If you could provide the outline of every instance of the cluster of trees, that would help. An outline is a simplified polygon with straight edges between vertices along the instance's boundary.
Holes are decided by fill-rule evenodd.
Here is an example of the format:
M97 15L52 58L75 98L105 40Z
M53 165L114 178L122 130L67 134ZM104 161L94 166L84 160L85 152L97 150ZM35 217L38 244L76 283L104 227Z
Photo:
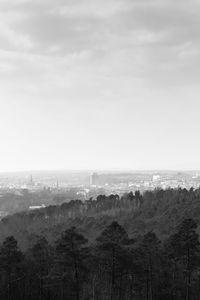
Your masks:
M162 243L153 231L147 233L135 239L130 238L126 230L117 221L113 221L98 235L93 243L88 242L87 238L75 227L71 227L64 231L56 240L54 244L49 244L45 237L40 236L32 247L23 252L19 249L17 241L11 236L6 238L0 248L0 298L12 300L42 300L65 300L166 300L196 300L200 299L200 248L199 237L196 231L197 224L191 217L183 220L173 233Z
M166 208L167 204L177 205L181 203L187 203L196 199L200 200L200 189L195 190L191 188L190 190L178 188L179 189L168 189L164 190L160 189L156 189L153 191L147 191L142 194L139 191L126 193L122 196L115 194L107 196L103 194L99 194L95 199L88 197L89 200L83 200L80 194L77 200L77 190L74 188L60 194L56 195L48 189L40 191L30 192L26 189L14 192L6 191L2 192L0 203L0 210L9 213L9 214L19 212L26 210L31 206L44 204L50 206L51 204L51 210L57 213L64 209L68 211L70 216L76 217L82 215L90 215L104 212L112 209L116 214L120 210L128 209L137 210L143 208L150 211L146 212L148 216L152 216L156 211L152 209L156 207L158 201L160 208ZM43 210L43 214L48 214L50 209L47 208Z
M1 189L0 206L0 211L6 214L12 214L23 211L28 210L30 206L41 206L42 204L49 205L59 205L63 203L68 201L77 199L77 195L78 189L76 188L70 188L59 193L55 190L51 190L50 188L43 188L45 189L37 190L21 189L17 190ZM85 198L79 194L79 198L83 200Z
M127 231L129 235L136 237L140 234L143 235L148 231L153 230L162 240L167 238L179 223L185 218L193 218L200 224L200 188L195 190L190 188L190 190L178 188L179 189L166 189L168 190L157 189L153 191L147 191L142 194L139 191L127 193L122 196L116 194L112 194L108 196L100 195L95 199L90 199L86 201L74 200L58 205L52 205L39 210L22 212L3 218L0 223L0 243L4 240L6 236L13 235L18 241L20 246L24 249L31 246L35 240L30 239L35 235L44 235L49 241L54 242L60 232L65 228L74 226L81 229L83 234L90 240L94 240L101 231L114 220L118 221ZM197 232L200 232L198 227Z

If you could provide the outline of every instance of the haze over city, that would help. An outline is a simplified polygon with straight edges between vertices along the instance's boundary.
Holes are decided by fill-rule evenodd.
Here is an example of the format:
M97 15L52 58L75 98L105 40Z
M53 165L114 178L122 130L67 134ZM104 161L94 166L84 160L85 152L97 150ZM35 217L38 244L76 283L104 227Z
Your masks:
M200 5L198 1L146 0L116 0L89 0L79 1L45 0L41 1L21 0L0 0L0 134L1 138L0 157L0 171L92 169L132 170L163 169L200 169L199 115L200 105L199 71L200 59L199 33Z

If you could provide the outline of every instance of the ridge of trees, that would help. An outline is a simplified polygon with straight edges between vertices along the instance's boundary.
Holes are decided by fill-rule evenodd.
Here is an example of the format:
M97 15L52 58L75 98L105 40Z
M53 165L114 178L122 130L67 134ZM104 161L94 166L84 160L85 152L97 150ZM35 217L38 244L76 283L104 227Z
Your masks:
M183 220L166 240L161 241L153 231L148 232L136 240L131 239L124 227L116 221L112 222L102 230L93 243L89 243L86 237L75 227L71 227L60 233L55 242L51 245L44 236L38 236L35 244L24 252L20 250L16 239L12 236L7 237L0 246L0 299L19 300L88 300L163 300L167 299L186 300L197 300L200 296L200 244L196 221L190 218Z
M94 241L97 235L108 225L115 220L121 224L132 238L136 238L140 235L143 235L149 231L153 230L161 240L166 239L180 222L185 218L194 218L197 223L197 231L199 234L200 214L200 188L195 190L191 188L190 190L178 188L165 190L159 189L152 191L147 191L142 194L139 191L127 193L122 196L112 194L108 196L100 195L95 200L91 199L86 201L74 200L60 205L50 206L38 210L22 212L3 218L0 223L0 243L8 236L13 235L18 241L21 248L25 249L34 243L38 235L44 235L51 243L54 242L58 234L66 228L75 226L80 229L89 241Z

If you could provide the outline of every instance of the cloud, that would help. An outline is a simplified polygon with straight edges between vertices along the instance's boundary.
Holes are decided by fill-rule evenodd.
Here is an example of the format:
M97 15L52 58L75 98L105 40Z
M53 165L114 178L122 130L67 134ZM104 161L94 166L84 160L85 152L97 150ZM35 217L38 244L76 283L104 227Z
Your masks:
M200 23L199 2L194 0L190 1L154 0L86 0L82 1L74 0L42 0L8 0L0 2L0 7L2 12L0 26L0 48L10 54L6 57L1 53L0 62L2 66L2 74L5 70L12 77L18 73L22 80L34 80L38 83L37 77L46 80L50 78L64 83L63 78L79 78L79 74L86 74L87 78L95 85L95 80L101 80L104 84L109 81L111 85L125 78L133 79L136 83L142 79L147 86L153 84L170 85L196 82L199 75L199 54L200 49L199 40L199 27ZM48 75L51 69L53 75Z
M43 166L43 161L51 148L55 154L60 148L63 154L61 166L68 156L71 165L74 157L75 167L78 160L83 165L87 160L91 162L90 167L94 165L96 157L102 158L102 163L107 158L107 164L117 165L123 156L127 158L127 166L136 166L140 159L145 161L164 157L163 153L173 156L175 147L178 160L181 152L183 162L186 151L185 144L186 133L195 140L198 127L198 105L194 106L194 101L199 102L200 50L199 39L200 1L172 0L0 0L0 79L1 125L2 145L5 145L5 154L10 148L14 152L16 142L21 160L17 166L27 168L24 157L32 158L37 154L31 165L37 165L47 167L51 164L53 153ZM12 168L15 160L10 157L2 166ZM84 149L87 154L82 161L80 151ZM60 156L56 154L54 161L56 167ZM116 160L112 161L113 148L116 152ZM40 148L45 157L40 157ZM194 114L187 116L190 109ZM140 147L134 147L134 140ZM139 155L143 148L144 155ZM177 135L182 142L178 143ZM193 148L189 153L193 155ZM119 147L120 143L126 146ZM199 151L199 145L195 148Z

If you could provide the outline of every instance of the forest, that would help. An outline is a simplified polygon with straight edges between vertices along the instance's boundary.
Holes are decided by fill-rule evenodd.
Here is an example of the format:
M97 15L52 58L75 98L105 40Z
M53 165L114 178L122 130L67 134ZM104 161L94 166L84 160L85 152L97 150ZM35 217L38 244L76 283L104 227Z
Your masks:
M175 232L162 243L153 231L149 232L137 240L131 239L123 227L115 221L105 228L92 244L89 244L87 239L74 227L66 229L56 241L54 245L50 245L45 237L40 237L33 247L24 252L20 251L17 242L13 236L7 237L2 244L0 250L0 287L1 299L66 299L87 300L91 299L102 300L107 299L112 300L145 299L149 300L158 299L200 299L200 248L199 237L196 232L197 224L193 219L184 219Z
M199 240L200 208L200 189L176 189L158 190L148 191L142 194L138 191L128 193L120 197L116 195L99 195L96 200L90 199L84 202L78 200L64 203L59 206L51 206L32 212L25 212L6 217L0 223L0 235L1 239L0 254L0 298L12 300L16 299L73 300L157 300L173 299L200 300L200 244Z

